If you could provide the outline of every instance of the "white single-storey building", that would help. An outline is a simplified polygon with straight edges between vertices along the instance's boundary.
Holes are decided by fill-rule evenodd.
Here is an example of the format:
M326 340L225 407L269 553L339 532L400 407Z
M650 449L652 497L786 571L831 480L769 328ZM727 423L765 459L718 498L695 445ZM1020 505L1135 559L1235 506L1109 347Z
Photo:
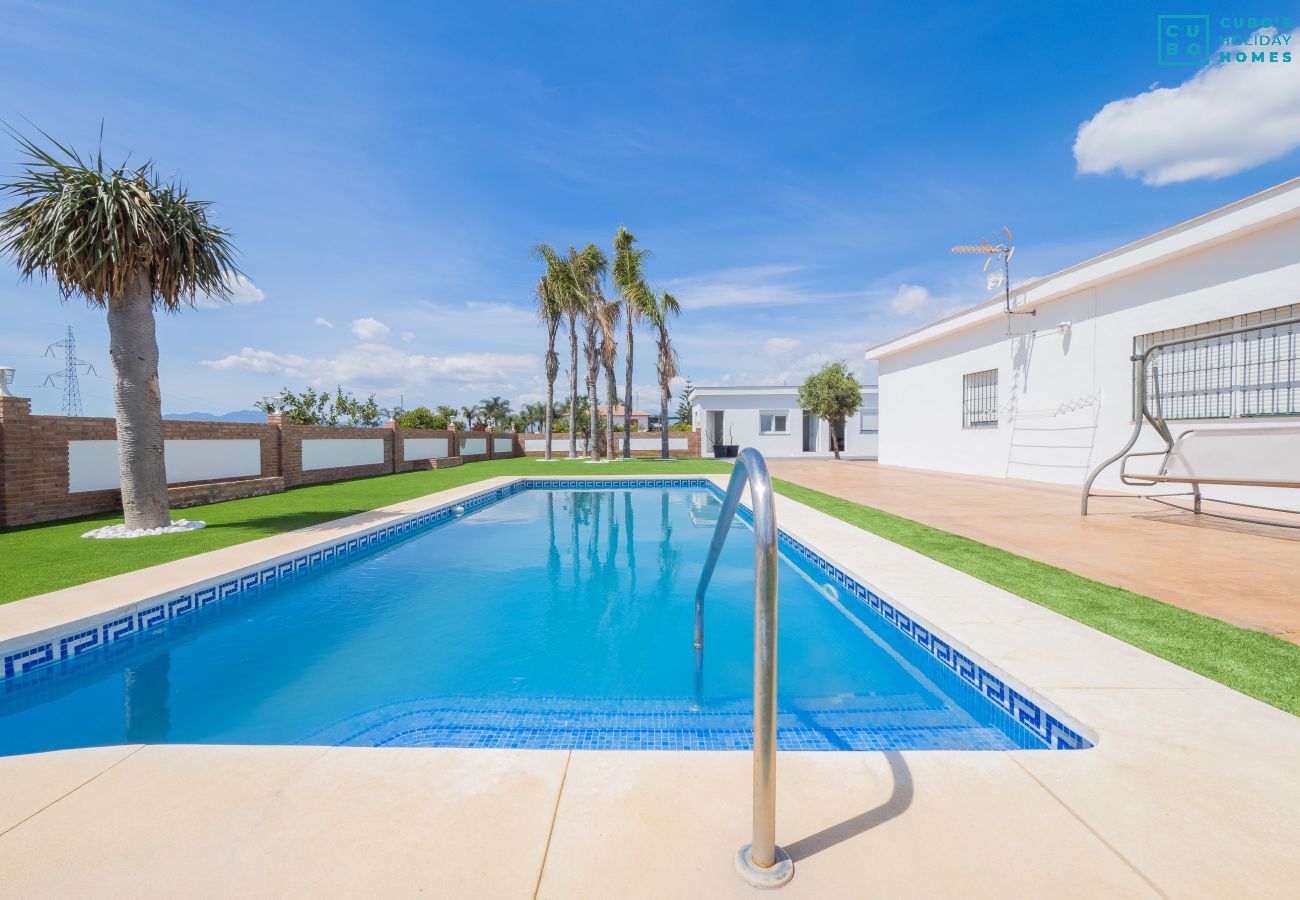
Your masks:
M714 445L757 448L766 456L783 458L832 456L829 425L798 407L798 386L695 386L686 398L691 410L693 430L702 432L701 455L714 456ZM878 426L877 417L877 388L873 385L862 389L862 405L851 419L838 423L836 434L842 456L853 458L875 458L877 454Z
M1239 468L1250 454L1269 454L1241 432L1244 427L1274 429L1271 446L1284 447L1275 437L1300 425L1300 328L1286 325L1212 337L1225 330L1300 317L1300 179L1295 179L1056 273L1015 286L1009 314L1003 294L867 350L866 357L879 363L881 464L1081 485L1094 468L1122 449L1134 431L1136 354L1155 343L1196 335L1208 338L1158 350L1147 368L1149 404L1157 402L1173 437L1186 430L1238 429L1238 438L1215 437L1228 450L1223 465ZM1300 492L1276 487L1206 487L1204 496L1292 509L1300 505ZM1146 425L1134 451L1164 450L1167 444ZM1102 472L1096 488L1120 489L1117 464ZM1160 459L1134 460L1129 471L1150 471ZM1166 485L1138 492L1168 494L1174 487Z

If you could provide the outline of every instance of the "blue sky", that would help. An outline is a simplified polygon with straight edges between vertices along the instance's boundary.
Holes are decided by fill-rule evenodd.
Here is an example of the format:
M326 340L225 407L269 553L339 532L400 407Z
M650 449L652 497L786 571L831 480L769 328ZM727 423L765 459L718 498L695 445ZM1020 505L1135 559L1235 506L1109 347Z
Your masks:
M241 409L283 385L336 384L392 402L459 405L495 393L520 401L541 397L544 332L532 321L533 243L609 243L618 224L628 225L653 252L649 276L683 301L676 336L683 371L697 383L795 382L824 360L844 358L861 371L863 348L984 296L979 259L949 255L948 248L1010 224L1018 243L1013 278L1041 275L1295 176L1300 130L1300 63L1173 68L1156 64L1156 17L1168 4L951 4L783 3L645 4L29 3L0 1L0 117L31 132L23 117L66 142L93 149L103 120L106 156L152 159L215 204L218 221L235 232L247 282L232 305L188 311L159 323L165 412ZM8 263L0 271L0 360L19 367L18 385L40 412L58 412L60 393L39 383L58 363L39 356L69 323L100 377L82 379L86 414L112 414L104 316L42 284L20 284ZM638 343L636 384L643 407L655 403L650 337ZM1295 3L1211 8L1211 16L1296 15ZM12 145L0 142L0 174L20 162Z

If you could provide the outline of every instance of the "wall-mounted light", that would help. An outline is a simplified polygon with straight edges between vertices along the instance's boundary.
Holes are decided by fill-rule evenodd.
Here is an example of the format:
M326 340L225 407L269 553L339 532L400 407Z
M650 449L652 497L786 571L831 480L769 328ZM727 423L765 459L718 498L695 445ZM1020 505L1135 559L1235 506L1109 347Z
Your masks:
M1068 334L1072 328L1072 322L1069 320L1065 320L1058 324L1057 329L1062 335Z
M0 365L0 396L16 396L9 390L9 386L14 381L15 371L14 367Z

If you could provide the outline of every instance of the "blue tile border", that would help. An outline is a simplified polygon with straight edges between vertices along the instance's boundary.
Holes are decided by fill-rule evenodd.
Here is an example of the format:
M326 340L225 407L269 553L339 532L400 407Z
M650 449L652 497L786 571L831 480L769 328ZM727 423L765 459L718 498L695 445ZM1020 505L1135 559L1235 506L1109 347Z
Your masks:
M70 622L65 633L44 638L36 644L4 652L0 682L32 674L51 675L43 670L60 662L68 662L89 651L159 631L199 609L252 590L273 585L279 579L347 561L350 557L446 522L526 490L650 488L703 488L720 497L724 492L718 485L702 477L666 478L569 478L525 477L503 486L483 491L334 542L265 562L254 569L188 587L175 594L130 605L93 621ZM1093 746L1088 739L1004 679L988 670L967 652L901 608L864 585L781 528L778 536L783 549L796 554L859 602L860 607L926 652L1018 726L1052 749L1083 749Z

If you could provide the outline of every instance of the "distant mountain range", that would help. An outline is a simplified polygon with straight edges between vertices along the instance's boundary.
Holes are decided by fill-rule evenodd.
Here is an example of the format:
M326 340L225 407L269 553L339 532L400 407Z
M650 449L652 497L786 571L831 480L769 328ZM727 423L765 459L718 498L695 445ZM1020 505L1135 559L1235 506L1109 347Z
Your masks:
M163 418L169 420L231 422L266 423L266 413L256 410L240 410L219 415L201 412L175 413L164 414Z

